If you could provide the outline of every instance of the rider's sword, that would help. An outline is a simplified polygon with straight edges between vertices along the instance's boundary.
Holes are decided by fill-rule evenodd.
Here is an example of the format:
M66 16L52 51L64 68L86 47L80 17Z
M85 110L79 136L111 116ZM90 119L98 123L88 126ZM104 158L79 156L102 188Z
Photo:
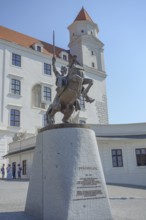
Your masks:
M55 57L55 31L53 29L53 57Z

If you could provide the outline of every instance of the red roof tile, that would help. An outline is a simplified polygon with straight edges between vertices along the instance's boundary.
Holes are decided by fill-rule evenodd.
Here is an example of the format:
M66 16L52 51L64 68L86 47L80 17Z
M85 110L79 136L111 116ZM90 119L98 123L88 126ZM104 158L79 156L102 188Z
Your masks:
M82 8L77 16L74 21L78 21L85 20L92 22L93 22L91 18L85 9L82 7Z
M40 43L42 44L44 49L43 48L43 53L48 54L53 54L53 45L50 44L45 42L29 36L23 34L7 28L2 26L0 26L0 39L2 39L10 42L15 43L22 46L29 48L32 48L32 45L36 43ZM56 56L59 56L59 54L61 51L65 51L68 52L68 51L62 48L61 48L55 46L55 50Z

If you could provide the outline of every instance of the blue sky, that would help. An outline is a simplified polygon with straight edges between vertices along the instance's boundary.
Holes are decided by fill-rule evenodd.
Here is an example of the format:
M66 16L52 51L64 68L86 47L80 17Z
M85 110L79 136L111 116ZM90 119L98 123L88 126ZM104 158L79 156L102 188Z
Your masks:
M69 33L67 27L73 22L83 5L94 22L98 24L99 30L99 38L104 44L105 65L106 69L107 77L106 83L107 87L108 107L109 111L109 123L115 124L132 123L146 122L146 42L146 0L52 0L27 0L23 1L17 0L0 0L0 25L2 25L17 31L47 42L52 44L52 31L55 30L56 41L56 45L63 48L68 49L69 37Z

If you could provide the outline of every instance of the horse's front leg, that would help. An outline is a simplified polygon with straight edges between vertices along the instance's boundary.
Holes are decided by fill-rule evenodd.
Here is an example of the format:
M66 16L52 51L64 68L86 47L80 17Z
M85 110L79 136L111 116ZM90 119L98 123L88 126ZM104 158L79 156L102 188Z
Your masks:
M68 121L72 114L75 108L73 105L67 105L64 109L63 108L61 112L65 115L64 116L62 120L64 123L69 123L69 121Z
M54 116L50 114L52 114L52 111L53 105L51 104L48 109L46 113L46 116L47 124L54 124L55 123Z
M54 117L56 113L60 111L61 107L62 106L58 103L54 103L56 104L51 104L48 109L46 113L47 123L50 124L54 124L55 122Z

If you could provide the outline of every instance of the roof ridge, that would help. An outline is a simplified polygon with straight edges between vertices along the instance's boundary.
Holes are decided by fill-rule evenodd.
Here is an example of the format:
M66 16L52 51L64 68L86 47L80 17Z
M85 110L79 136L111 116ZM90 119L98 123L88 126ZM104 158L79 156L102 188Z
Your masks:
M31 48L33 44L38 43L38 42L42 43L44 47L44 51L42 52L49 54L53 54L53 45L49 43L44 41L30 36L17 31L11 29L3 26L0 26L0 39L6 40L6 41L15 43L22 46L29 48ZM65 51L68 52L68 50L57 46L55 46L56 56L58 56L61 51Z

